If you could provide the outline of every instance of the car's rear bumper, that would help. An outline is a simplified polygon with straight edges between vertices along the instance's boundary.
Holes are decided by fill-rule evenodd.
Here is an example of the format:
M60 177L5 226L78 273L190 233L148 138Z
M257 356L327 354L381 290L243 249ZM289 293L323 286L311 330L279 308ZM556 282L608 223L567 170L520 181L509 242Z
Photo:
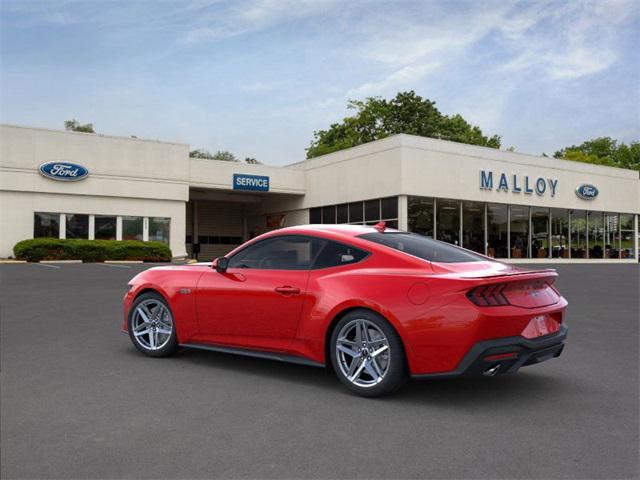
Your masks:
M448 372L412 375L412 378L420 379L453 377L464 375L483 375L491 376L504 373L514 373L521 367L538 363L559 356L564 348L568 330L567 325L562 325L558 332L534 339L527 339L521 336L509 337L482 341L475 344L463 358L455 370Z

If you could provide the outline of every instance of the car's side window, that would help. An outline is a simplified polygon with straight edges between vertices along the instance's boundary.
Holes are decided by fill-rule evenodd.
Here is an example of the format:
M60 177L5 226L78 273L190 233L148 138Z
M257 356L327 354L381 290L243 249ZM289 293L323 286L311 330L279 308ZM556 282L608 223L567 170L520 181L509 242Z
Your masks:
M229 260L229 268L267 269L290 270L302 270L309 269L318 253L324 245L325 241L321 239L312 237L292 235L285 235L269 238L249 246L232 256Z
M331 241L327 241L323 249L321 250L312 267L314 269L320 269L355 263L360 261L368 256L368 252L354 247Z

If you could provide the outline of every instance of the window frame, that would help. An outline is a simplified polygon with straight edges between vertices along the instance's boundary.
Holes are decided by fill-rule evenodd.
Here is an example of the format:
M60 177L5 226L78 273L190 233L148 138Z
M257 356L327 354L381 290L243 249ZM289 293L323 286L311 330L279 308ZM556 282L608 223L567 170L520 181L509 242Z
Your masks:
M104 214L94 214L93 235L94 239L99 240L118 240L118 215ZM106 238L98 237L97 232L98 234L98 220L106 218L114 220L113 227L114 225L114 233L113 238Z
M370 251L362 248L351 245L351 244L321 237L313 237L324 240L325 244L323 245L314 259L309 270L323 270L335 268L339 268L360 263L368 259L371 255ZM322 267L317 267L316 263L320 257L324 250L330 243L332 243L349 248L360 251L366 254L359 260L348 263L337 265ZM307 235L311 238L313 236Z
M38 211L34 211L33 213L32 234L32 238L56 238L60 239L61 232L63 227L61 219L61 214L54 212ZM36 236L36 217L46 215L51 216L51 220L57 221L57 229L58 233L57 237L43 236ZM64 227L66 228L66 218ZM54 219L57 215L57 220Z
M267 270L272 271L276 270L289 271L302 271L323 270L342 267L355 264L360 263L367 259L371 256L371 251L350 244L319 236L304 234L284 234L271 236L248 244L229 256L225 256L230 263L232 258L252 247L259 245L268 241L272 241L283 238L292 237L321 241L323 244L311 261L308 268L302 269L285 269L243 268L229 266L229 268L244 270ZM316 263L322 252L329 242L364 252L366 255L359 260L342 265L337 265L326 267L316 267Z
M232 255L224 257L229 260L229 269L263 271L310 271L318 256L325 246L323 244L311 261L308 268L297 269L269 268L255 268L249 267L245 268L235 267L230 265L233 258L250 248L263 244L267 242L272 242L280 239L293 237L296 238L302 238L314 240L327 241L321 237L301 234L285 234L281 235L275 235L252 242L242 247L238 251L234 251Z
M91 235L91 225L90 214L79 213L65 213L65 239L89 239ZM69 232L73 230L69 228L69 223L73 217L80 217L82 216L86 217L86 230L87 236L69 236Z

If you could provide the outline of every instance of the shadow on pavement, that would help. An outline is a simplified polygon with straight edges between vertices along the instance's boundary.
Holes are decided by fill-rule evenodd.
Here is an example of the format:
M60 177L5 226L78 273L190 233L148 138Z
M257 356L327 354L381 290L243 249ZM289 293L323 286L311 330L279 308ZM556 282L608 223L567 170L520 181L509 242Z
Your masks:
M517 402L546 401L546 395L551 389L555 394L576 386L567 384L566 379L559 379L548 373L528 371L524 369L516 374L509 374L489 378L483 377L466 377L446 379L422 380L411 380L401 389L393 395L378 399L362 399L366 401L376 401L429 404L452 407L474 405L479 407L487 405L496 406ZM249 383L254 381L256 376L288 383L301 384L336 393L353 396L338 380L333 373L325 369L237 355L181 348L174 356L166 359L147 359L154 361L169 361L189 364L189 368L209 368L213 379L217 370L222 370L226 373L232 371L240 376L245 375ZM131 356L131 361L142 360L147 358L132 347L123 348L123 354Z

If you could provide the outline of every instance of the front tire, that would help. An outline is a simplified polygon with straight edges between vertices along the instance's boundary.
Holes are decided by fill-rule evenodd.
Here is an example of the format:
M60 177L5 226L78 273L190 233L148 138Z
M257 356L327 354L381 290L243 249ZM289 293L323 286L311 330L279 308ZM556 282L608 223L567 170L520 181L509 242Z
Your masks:
M178 346L175 324L170 307L166 301L159 293L149 292L141 295L133 302L128 319L128 331L131 341L138 350L147 355L155 357L162 357L170 355L176 351Z
M331 337L330 351L333 368L340 381L353 392L361 396L372 397L384 396L394 392L404 384L408 377L405 353L400 337L390 324L381 316L369 310L359 309L348 313L336 324Z

